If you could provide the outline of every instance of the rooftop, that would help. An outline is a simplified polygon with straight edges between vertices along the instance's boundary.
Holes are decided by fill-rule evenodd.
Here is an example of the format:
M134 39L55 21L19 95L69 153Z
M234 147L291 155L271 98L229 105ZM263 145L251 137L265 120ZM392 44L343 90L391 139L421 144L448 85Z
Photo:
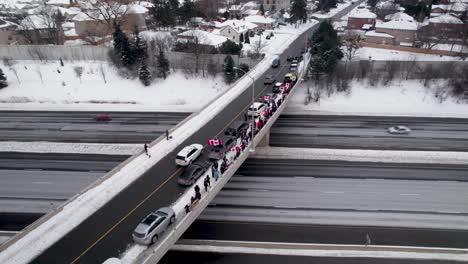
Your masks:
M389 34L376 32L374 31L369 31L365 33L365 36L371 36L380 37L389 38L393 38L395 37Z
M430 18L429 21L430 23L439 24L463 24L463 23L460 19L449 14L443 14L443 15L436 17Z
M252 23L266 24L270 24L274 22L274 20L270 18L260 15L253 15L245 17L245 20Z
M416 31L418 28L418 26L416 22L413 22L401 20L391 20L387 22L377 22L375 27L378 28L393 29L408 30L412 30Z
M206 31L198 30L189 30L177 35L185 38L182 39L186 39L186 37L189 37L198 38L199 43L205 45L215 46L216 47L220 45L228 39L226 37L211 33Z
M350 18L365 18L374 19L377 17L376 14L373 13L367 9L362 9L356 8L358 9L354 9L348 16Z

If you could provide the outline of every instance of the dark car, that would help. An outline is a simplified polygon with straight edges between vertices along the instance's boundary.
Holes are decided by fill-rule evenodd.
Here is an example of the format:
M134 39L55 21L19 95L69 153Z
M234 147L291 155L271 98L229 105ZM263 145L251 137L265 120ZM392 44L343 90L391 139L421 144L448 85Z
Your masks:
M107 114L109 113L100 113L99 115L95 117L95 120L98 121L103 121L108 122L106 121L110 121L113 119Z
M292 56L288 56L287 59L288 62L290 62L295 58Z
M229 136L238 137L245 131L248 129L248 124L244 121L235 121L225 130L224 134Z
M208 158L212 159L221 159L223 158L225 153L236 144L236 140L233 136L224 135L221 139L221 144L217 146L212 146L209 152Z
M282 82L276 82L273 87L272 90L273 93L279 93L281 91L280 88L281 86L282 88L283 84Z
M270 85L274 83L275 81L275 79L273 75L268 75L265 77L264 84L265 85Z
M178 177L178 184L185 186L189 186L196 182L200 177L204 175L206 171L210 168L211 164L211 163L204 160L200 160L193 163L187 167L185 169Z

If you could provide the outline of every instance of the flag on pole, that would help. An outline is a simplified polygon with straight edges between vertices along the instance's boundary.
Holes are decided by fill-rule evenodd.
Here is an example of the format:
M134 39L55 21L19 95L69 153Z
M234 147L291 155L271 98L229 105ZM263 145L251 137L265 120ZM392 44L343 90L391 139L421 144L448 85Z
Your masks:
M213 138L215 139L212 139L208 140L208 145L213 146L217 146L222 144L222 141L219 139Z

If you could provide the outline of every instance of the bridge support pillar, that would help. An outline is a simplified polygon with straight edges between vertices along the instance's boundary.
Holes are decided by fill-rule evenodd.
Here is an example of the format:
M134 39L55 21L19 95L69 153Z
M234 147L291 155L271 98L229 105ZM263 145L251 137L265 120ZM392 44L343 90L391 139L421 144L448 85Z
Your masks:
M257 145L257 146L261 147L265 147L269 146L270 135L270 131L269 130L267 131L266 132L264 136Z

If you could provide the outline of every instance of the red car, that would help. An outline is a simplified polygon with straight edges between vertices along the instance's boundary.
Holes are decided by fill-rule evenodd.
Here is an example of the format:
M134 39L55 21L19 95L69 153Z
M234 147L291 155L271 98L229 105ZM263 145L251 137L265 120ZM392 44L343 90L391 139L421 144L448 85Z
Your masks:
M110 121L113 119L107 114L109 113L100 113L99 115L95 117L95 120L98 121Z

